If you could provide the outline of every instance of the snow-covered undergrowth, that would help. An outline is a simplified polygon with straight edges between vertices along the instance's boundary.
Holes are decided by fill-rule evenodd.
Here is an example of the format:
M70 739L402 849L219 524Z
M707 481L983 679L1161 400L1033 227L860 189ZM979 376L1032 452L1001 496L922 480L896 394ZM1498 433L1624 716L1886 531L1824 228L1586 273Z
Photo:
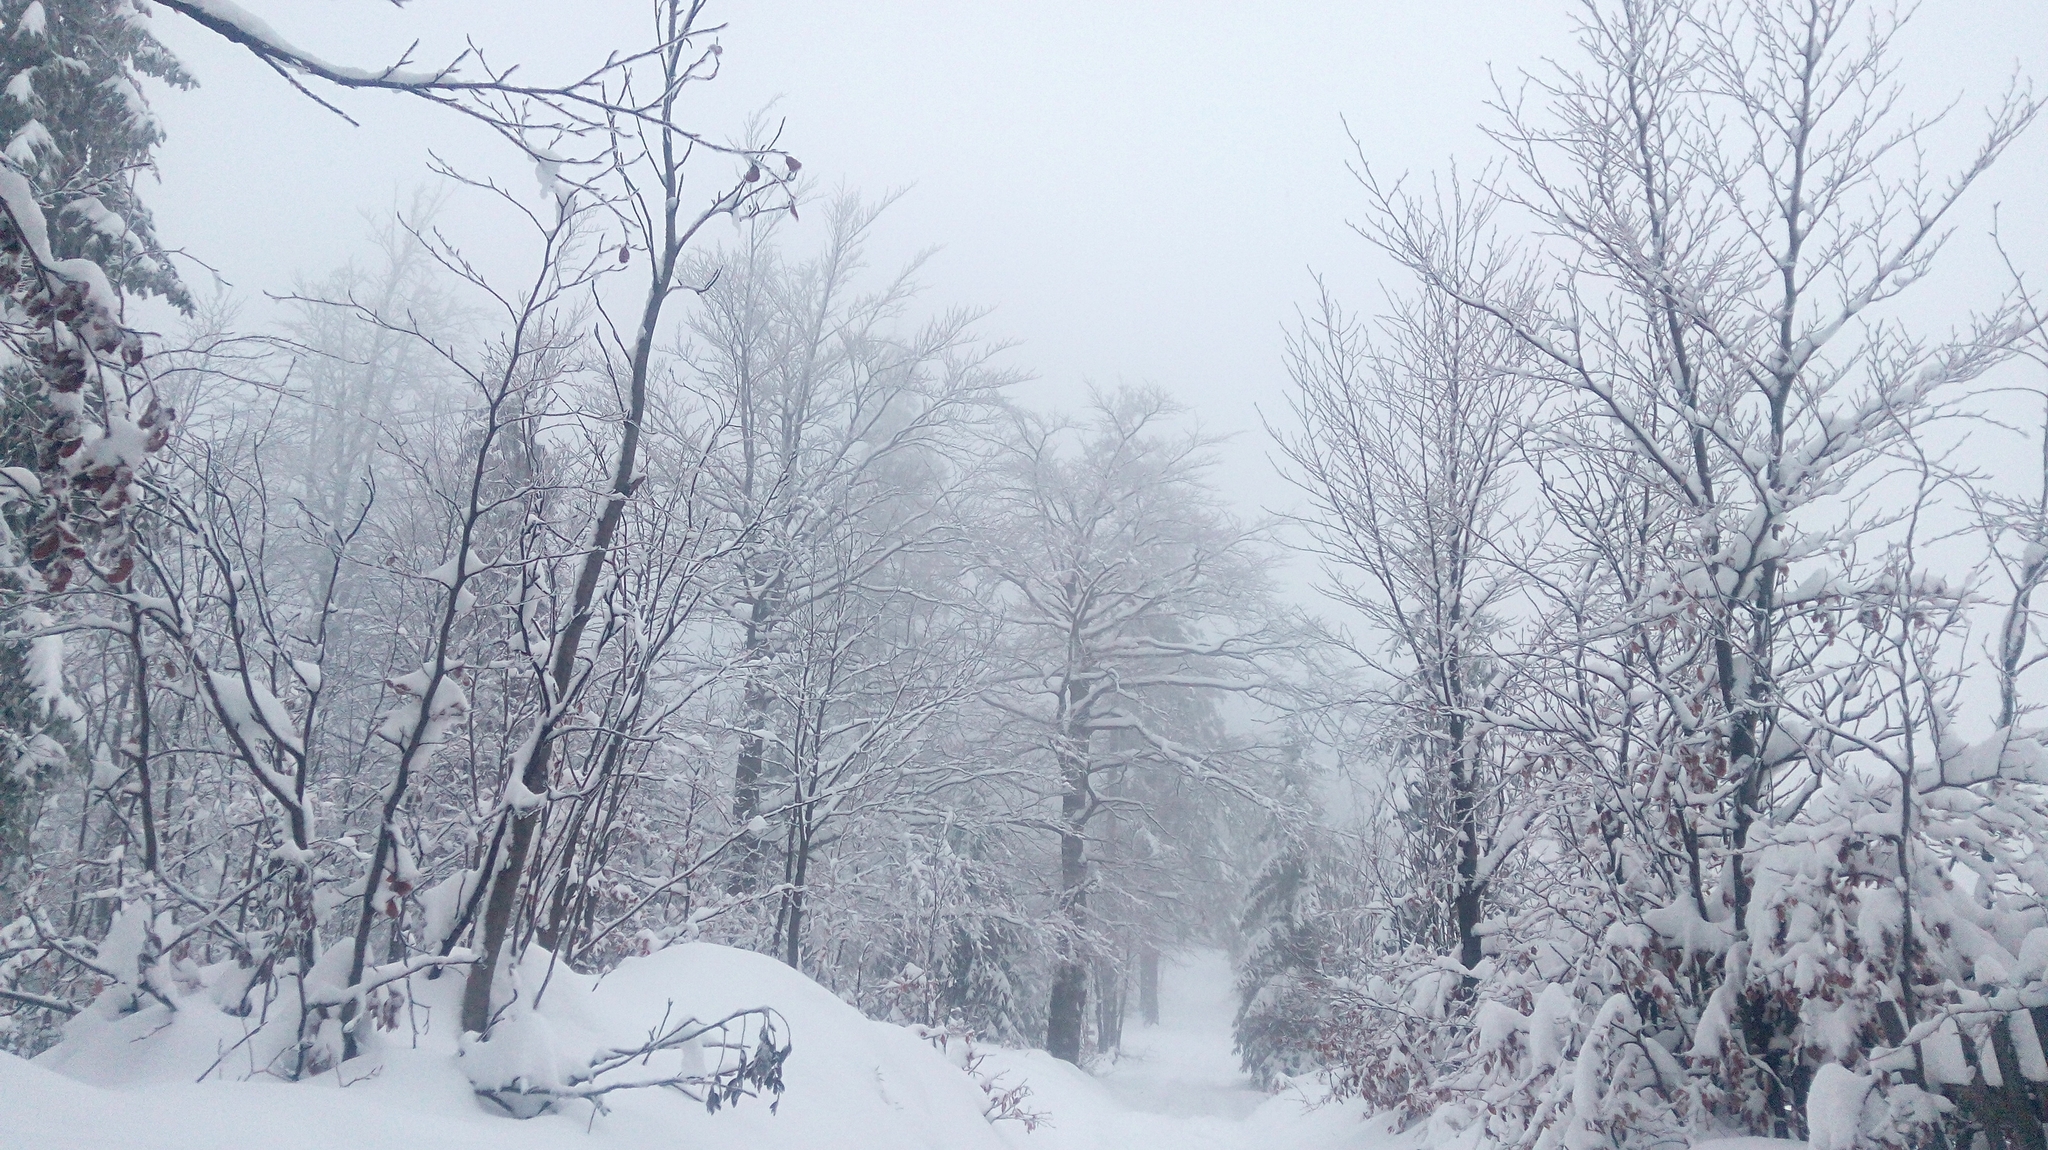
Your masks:
M870 1021L815 983L771 958L707 944L690 944L629 960L599 979L556 968L516 1047L530 1074L549 1075L548 1060L581 1065L599 1050L640 1045L653 1027L688 1015L709 1021L749 1007L771 1006L784 1018L793 1048L784 1068L786 1092L772 1111L768 1099L749 1098L713 1115L700 1103L665 1089L627 1090L607 1095L602 1115L587 1101L573 1100L529 1121L509 1118L475 1095L455 1034L461 980L413 978L414 1001L366 1042L365 1056L305 1082L287 1084L265 1076L245 1019L223 1012L204 989L113 1018L89 1011L72 1022L63 1041L32 1063L0 1053L0 1147L70 1150L144 1146L166 1150L219 1150L285 1144L300 1150L516 1150L523 1147L740 1145L761 1150L834 1150L1003 1147L1006 1136L983 1118L984 1095L974 1080L905 1028ZM519 979L524 987L539 986L546 958L537 950Z

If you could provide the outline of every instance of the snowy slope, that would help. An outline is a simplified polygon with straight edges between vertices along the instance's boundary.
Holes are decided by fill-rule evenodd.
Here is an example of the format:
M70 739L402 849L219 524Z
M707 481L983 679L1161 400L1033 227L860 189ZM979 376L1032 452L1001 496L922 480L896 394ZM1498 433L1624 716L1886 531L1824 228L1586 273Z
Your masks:
M0 1054L0 1150L273 1150L570 1150L738 1146L766 1150L1419 1150L1419 1132L1394 1133L1350 1104L1311 1107L1298 1095L1266 1096L1246 1085L1230 1049L1231 970L1224 954L1194 951L1164 970L1161 1026L1127 1025L1124 1057L1087 1073L1038 1051L984 1049L983 1070L1032 1089L1025 1105L1047 1119L1034 1131L982 1118L983 1096L973 1080L904 1028L869 1021L821 987L768 957L700 943L629 961L599 980L555 970L537 1015L551 1046L564 1055L637 1040L668 1009L709 1019L749 1006L772 1005L786 1018L793 1046L778 1113L756 1100L712 1116L686 1098L646 1091L613 1095L611 1113L598 1117L582 1102L525 1122L500 1116L475 1100L449 1040L431 1025L436 1017L454 1017L460 980L418 981L421 1033L416 1040L408 1023L381 1035L365 1058L348 1065L345 1085L332 1075L293 1085L250 1073L262 1061L245 1045L220 1058L243 1034L243 1023L193 996L174 1017L159 1006L117 1019L81 1017L60 1045L32 1064ZM521 986L538 987L543 970L520 971ZM221 1069L196 1082L219 1059Z
M358 1063L349 1063L345 1086L330 1074L309 1082L195 1080L241 1032L241 1021L192 1002L173 1018L159 1006L113 1021L82 1016L64 1042L33 1064L0 1055L0 1149L93 1150L145 1146L167 1150L215 1150L282 1145L298 1150L432 1150L743 1145L762 1150L1000 1150L1005 1142L981 1116L982 1095L968 1077L907 1030L867 1020L821 987L768 957L707 945L687 945L629 961L601 980L556 970L539 1012L559 1051L572 1052L637 1041L668 1007L706 1019L748 1006L772 1005L786 1017L794 1049L786 1067L787 1092L776 1113L753 1099L713 1116L686 1098L649 1090L613 1095L611 1113L595 1117L586 1103L523 1122L493 1114L475 1099L447 1041L430 1029L417 1043L403 1026ZM420 985L429 1014L453 1018L459 979Z

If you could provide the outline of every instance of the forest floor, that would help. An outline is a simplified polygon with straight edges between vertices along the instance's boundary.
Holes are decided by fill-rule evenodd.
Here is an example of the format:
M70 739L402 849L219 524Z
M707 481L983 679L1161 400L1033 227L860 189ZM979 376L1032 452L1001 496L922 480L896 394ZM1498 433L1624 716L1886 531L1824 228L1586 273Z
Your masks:
M1309 1106L1299 1093L1266 1094L1249 1085L1232 1048L1232 1022L1236 1003L1231 963L1222 951L1198 950L1177 955L1162 965L1159 1025L1127 1021L1122 1055L1084 1074L1037 1051L1002 1050L991 1053L986 1067L1032 1087L1024 1106L1044 1115L1047 1122L1028 1136L1006 1131L1013 1145L1045 1150L1389 1150L1401 1140L1378 1123L1365 1120L1354 1105Z

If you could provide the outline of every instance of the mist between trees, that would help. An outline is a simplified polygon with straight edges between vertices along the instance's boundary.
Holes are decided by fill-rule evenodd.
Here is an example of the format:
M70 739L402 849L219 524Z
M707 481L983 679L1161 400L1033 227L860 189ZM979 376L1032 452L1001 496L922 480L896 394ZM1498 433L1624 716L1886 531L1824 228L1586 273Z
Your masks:
M6 347L0 670L0 1043L31 1054L97 1017L207 1009L247 1019L245 1044L218 1072L309 1078L358 1058L370 1033L403 1029L417 984L459 978L471 1082L515 1115L602 1093L623 1061L702 1040L685 1025L541 1084L478 1052L518 1040L557 967L589 972L685 940L768 952L872 1015L1085 1060L1115 1053L1127 1016L1156 1021L1159 952L1205 942L1239 956L1243 1066L1260 1083L1311 1082L1483 1145L1665 1145L1738 1132L1850 1145L2047 1145L2047 763L2028 690L2045 651L2033 593L2048 574L2048 453L2019 475L1959 448L1982 431L2041 445L2048 418L2042 303L2017 252L1962 331L1920 331L1910 309L1979 177L2038 116L2024 82L1993 95L1987 115L1913 120L1892 84L1902 18L1885 4L1602 0L1575 7L1580 52L1500 93L1479 167L1399 180L1359 154L1360 233L1406 272L1384 303L1311 302L1283 348L1291 383L1271 434L1306 507L1292 524L1249 523L1230 511L1205 438L1159 389L1105 389L1071 415L1031 410L1013 396L1027 366L981 313L940 306L865 249L891 198L822 191L759 123L735 144L686 119L690 86L715 79L721 49L697 5L662 1L654 40L567 87L533 87L485 64L362 71L322 62L227 5L167 0L319 98L324 85L380 88L489 125L542 171L541 196L447 169L345 269L303 284L261 331L195 299L158 243L134 181L160 140L135 77L190 82L124 0L3 4ZM791 1037L770 1010L728 1020L733 1058L658 1083L719 1103L776 1091ZM1293 604L1270 581L1285 544L1321 563L1318 601ZM524 269L489 273L436 223L458 215ZM187 314L175 335L132 332L125 302L155 296ZM1930 145L1961 139L1965 158L1936 170Z

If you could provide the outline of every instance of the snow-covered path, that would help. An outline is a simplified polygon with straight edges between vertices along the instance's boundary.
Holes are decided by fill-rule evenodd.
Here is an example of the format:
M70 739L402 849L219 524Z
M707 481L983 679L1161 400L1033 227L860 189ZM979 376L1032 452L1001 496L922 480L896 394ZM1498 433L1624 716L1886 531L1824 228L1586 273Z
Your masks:
M1033 1095L1026 1104L1047 1116L1050 1124L1029 1135L1007 1130L1014 1146L1038 1150L1390 1150L1392 1141L1379 1124L1362 1121L1354 1106L1306 1108L1298 1097L1266 1095L1248 1085L1231 1047L1231 1025L1235 1003L1229 958L1220 951L1202 950L1181 954L1161 964L1161 1023L1155 1027L1127 1021L1122 1056L1089 1076L1038 1051L1001 1051L991 1057L992 1067L1029 1084Z
M1136 1112L1179 1117L1217 1117L1240 1123L1269 1098L1248 1084L1233 1050L1231 1036L1235 1005L1232 968L1226 953L1203 949L1176 956L1176 961L1162 962L1160 1024L1145 1027L1134 1018L1125 1026L1123 1055L1113 1064L1098 1070L1098 1078L1114 1097Z

